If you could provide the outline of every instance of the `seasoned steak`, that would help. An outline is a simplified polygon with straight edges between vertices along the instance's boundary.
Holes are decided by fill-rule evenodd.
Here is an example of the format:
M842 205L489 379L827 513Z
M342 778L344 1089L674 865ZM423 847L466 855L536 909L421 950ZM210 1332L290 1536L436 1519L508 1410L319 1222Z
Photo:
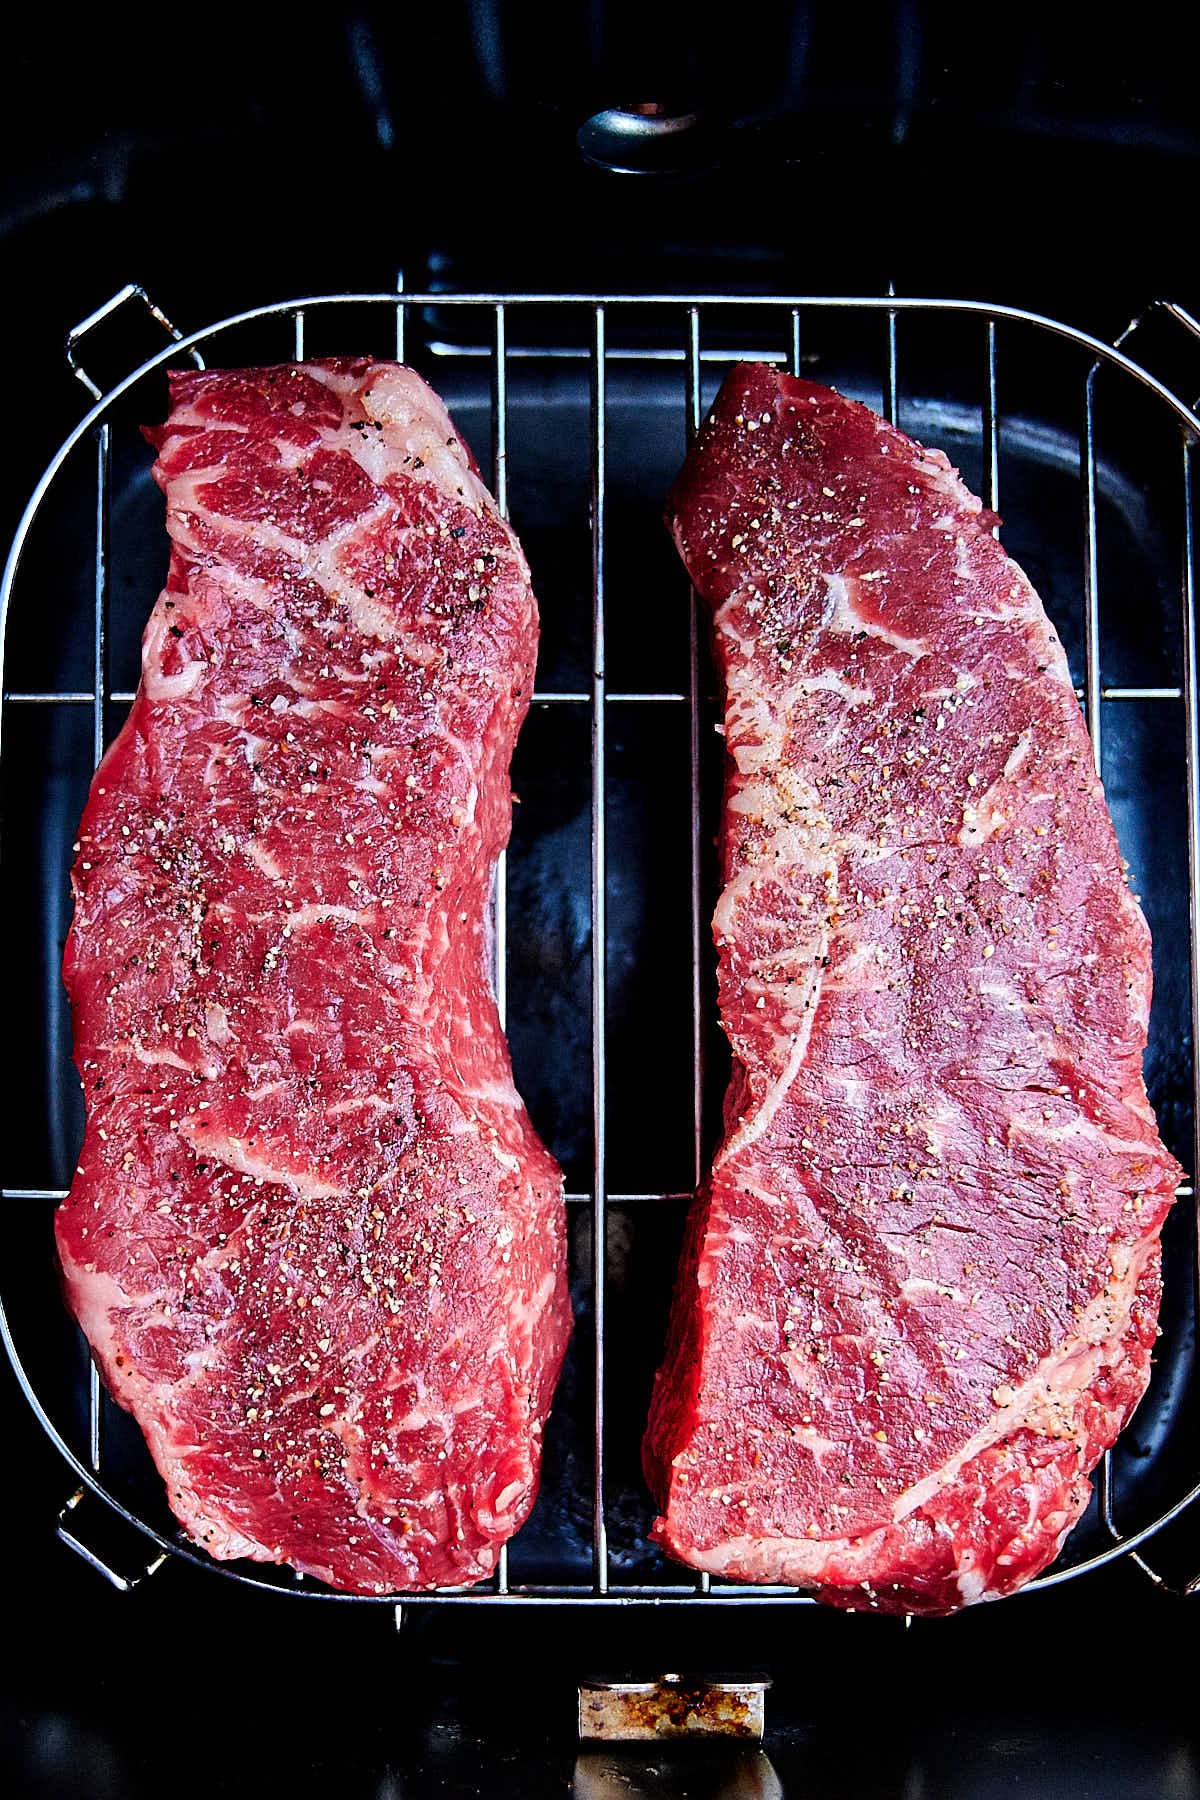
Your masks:
M1088 1473L1125 1424L1147 1384L1159 1297L1159 1233L1180 1172L1158 1137L1141 1076L1151 987L1149 935L1126 878L1062 648L1029 582L997 544L989 515L938 451L924 450L867 409L821 387L755 364L732 371L671 495L669 521L693 582L710 606L725 691L724 889L715 916L722 1017L735 1057L722 1146L693 1214L644 1452L661 1511L655 1535L673 1555L718 1577L804 1585L840 1607L937 1613L1010 1591L1050 1564L1089 1499Z
M80 829L65 968L88 1114L82 1157L56 1229L66 1291L114 1397L137 1417L186 1531L215 1556L283 1562L342 1589L369 1594L473 1582L487 1574L534 1501L543 1426L569 1331L560 1176L518 1099L487 973L489 884L512 820L508 762L532 689L538 621L525 561L441 402L410 369L362 358L172 376L170 418L153 436L171 540L170 572L144 636L142 681L130 717L97 772Z

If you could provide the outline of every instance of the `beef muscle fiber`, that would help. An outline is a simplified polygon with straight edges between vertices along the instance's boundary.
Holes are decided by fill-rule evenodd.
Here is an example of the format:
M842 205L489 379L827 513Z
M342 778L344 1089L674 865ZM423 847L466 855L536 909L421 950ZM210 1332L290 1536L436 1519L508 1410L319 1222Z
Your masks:
M66 1292L113 1394L140 1422L179 1520L215 1557L282 1561L348 1591L378 1593L479 1580L533 1503L543 1426L569 1328L560 1176L520 1104L485 970L492 866L510 831L509 759L532 687L538 620L524 560L439 399L407 368L356 358L273 368L176 373L154 473L166 496L171 568L143 638L143 678L130 716L97 772L81 825L65 969L88 1115L81 1161L56 1225Z
M937 1613L1010 1591L1050 1563L1089 1499L1087 1474L1127 1421L1147 1382L1159 1297L1159 1232L1180 1172L1159 1141L1141 1077L1150 997L1149 935L1126 880L1061 646L1030 584L991 535L994 523L939 452L924 450L861 405L763 365L731 372L673 491L668 518L691 577L710 607L725 692L727 771L722 847L724 889L714 918L722 1016L735 1056L722 1145L692 1218L644 1453L661 1508L655 1535L675 1556L718 1577L803 1585L837 1606Z

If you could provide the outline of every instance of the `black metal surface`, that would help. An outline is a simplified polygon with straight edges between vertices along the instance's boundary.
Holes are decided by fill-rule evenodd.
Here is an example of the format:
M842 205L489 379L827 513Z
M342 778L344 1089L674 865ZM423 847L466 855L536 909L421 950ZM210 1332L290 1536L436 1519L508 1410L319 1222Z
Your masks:
M529 1800L534 1796L723 1799L843 1800L848 1795L977 1800L1028 1792L1042 1800L1194 1800L1200 1791L1189 1630L1166 1628L1160 1600L1124 1570L1030 1602L917 1625L808 1613L784 1635L744 1630L736 1620L688 1621L687 1657L698 1666L731 1667L750 1650L773 1668L763 1756L723 1758L710 1745L627 1752L615 1760L574 1743L575 1676L596 1667L667 1667L680 1650L679 1626L657 1614L639 1615L634 1648L625 1621L588 1616L585 1635L576 1618L436 1619L410 1639L392 1635L385 1616L298 1609L276 1596L239 1595L232 1629L228 1588L175 1566L128 1596L95 1581L82 1588L79 1563L54 1545L39 1566L39 1605L24 1609L21 1652L7 1678L0 1753L12 1794L69 1800L82 1793L123 1800L161 1795L279 1793L398 1800L427 1795ZM36 1483L40 1442L29 1435L23 1467Z
M614 1582L677 1583L680 1575L646 1540L653 1509L640 1474L639 1443L680 1241L683 1203L621 1196L686 1193L692 1180L689 870L690 771L686 706L668 700L608 702L608 1332L607 1529ZM519 802L508 870L509 1030L518 1082L574 1193L590 1188L591 1129L589 852L590 740L586 705L536 703L513 769ZM93 760L90 708L11 706L10 769L29 768L9 796L7 862L38 875L10 892L12 939L40 946L12 987L29 1054L13 1081L22 1116L46 1122L9 1151L7 1187L66 1187L83 1127L59 972L72 838ZM687 591L660 522L661 500L685 448L681 366L626 361L612 367L607 392L609 681L613 694L680 693L686 687ZM1179 669L1177 502L1174 422L1142 407L1131 382L1107 372L1095 413L1103 685L1178 687ZM1186 834L1181 703L1163 698L1103 704L1109 804L1154 932L1157 986L1146 1074L1167 1140L1187 1165L1191 1141ZM513 358L508 377L508 493L546 618L537 691L581 694L590 647L589 432L586 369L545 358ZM999 333L999 489L1010 547L1040 589L1083 684L1083 623L1076 402L1085 362L1043 333L1015 326ZM1123 1533L1141 1529L1189 1488L1197 1462L1192 1211L1181 1206L1169 1225L1163 1341L1151 1392L1113 1459L1113 1510ZM543 1495L508 1559L512 1584L586 1582L592 1561L591 1263L587 1219L576 1207L570 1232L577 1331L547 1436ZM81 445L82 479L52 490L22 571L9 633L8 692L72 691L91 683L90 561L79 553L91 502L90 461ZM166 406L161 373L126 396L112 425L113 480L108 668L113 692L136 684L141 627L161 583L166 545L139 419ZM976 489L984 485L981 384L988 374L979 319L913 316L896 329L899 418L916 436L945 448ZM12 1226L18 1280L3 1284L13 1338L43 1404L81 1462L89 1456L84 1348L56 1302L48 1204L30 1199ZM408 322L408 353L445 396L484 461L492 422L491 370L444 338L450 323L469 344L472 321L444 313ZM808 370L880 405L880 317L818 309L804 317ZM104 1403L105 1484L121 1503L163 1535L175 1535L157 1474L131 1419ZM784 354L787 314L715 318L709 328ZM290 321L273 318L236 330L236 356L261 361L287 353ZM1102 1551L1108 1539L1095 1507L1069 1544L1064 1567ZM354 323L367 343L394 326L377 312ZM558 323L511 324L513 350ZM310 350L342 324L310 316ZM707 738L708 796L715 798L718 740ZM710 1082L714 1123L725 1078L718 1053ZM723 365L704 364L702 402L711 398ZM289 1574L249 1569L256 1579L292 1586ZM59 617L26 601L51 595ZM105 725L114 732L125 709L111 705ZM627 325L612 347L634 348Z
M610 1285L606 1515L613 1581L678 1582L678 1572L647 1543L653 1509L640 1474L639 1439L660 1346L682 1224L682 1202L620 1197L688 1192L693 1168L691 973L687 708L668 699L608 701L608 1278ZM516 826L509 863L509 1035L521 1088L574 1193L590 1187L590 734L587 705L537 703L515 762ZM67 1187L82 1126L64 996L58 981L72 839L93 756L87 707L16 707L9 767L30 769L11 796L4 851L10 866L39 872L13 891L13 939L41 945L15 998L30 1054L14 1082L23 1113L46 1122L7 1158L9 1188ZM621 362L608 379L608 678L614 695L683 693L688 595L660 522L660 500L685 450L681 365ZM1178 688L1178 503L1173 420L1143 410L1132 382L1107 371L1096 405L1098 572L1104 688ZM1105 703L1106 772L1111 809L1155 938L1157 989L1146 1072L1165 1136L1185 1164L1191 1149L1186 829L1180 701L1123 699ZM507 377L507 488L546 618L537 691L581 694L591 640L587 370L515 354ZM998 480L1010 547L1038 586L1083 683L1083 600L1079 520L1078 389L1087 364L1044 333L1014 326L997 341L1000 397L1036 398L1036 413L1000 409ZM587 1581L592 1557L592 1271L586 1218L572 1218L572 1284L578 1327L548 1433L542 1499L508 1555L512 1584ZM1140 1530L1191 1486L1195 1309L1193 1214L1182 1207L1170 1222L1163 1340L1151 1393L1115 1454L1112 1505L1121 1532ZM50 494L20 577L9 635L8 693L73 690L90 683L88 558L78 552L91 487L68 479ZM141 629L161 580L167 549L138 419L167 405L160 373L124 397L112 425L112 544L108 674L117 694L134 687ZM981 320L915 315L895 331L901 424L954 457L973 487L984 487ZM5 1305L27 1376L81 1463L89 1457L84 1350L54 1300L49 1203L28 1200L13 1227L21 1282L4 1284ZM407 324L408 355L434 379L481 458L491 435L491 370L470 355L471 319L445 311ZM817 309L803 315L809 371L880 406L880 317ZM137 1426L106 1401L103 1412L104 1482L121 1504L168 1538L176 1532ZM783 353L786 312L742 319L721 310L709 327ZM241 361L283 355L290 319L264 319L234 332ZM1072 1537L1063 1567L1101 1552L1108 1540L1096 1507ZM378 309L355 326L369 343L393 322ZM547 319L508 326L516 354ZM703 364L702 403L720 383L721 364ZM26 598L45 591L61 609L58 623ZM343 325L309 316L309 343ZM725 1078L719 1054L712 1068L712 1119ZM716 740L708 736L709 798L716 792ZM254 1570L254 1577L291 1586L290 1574ZM118 729L123 707L110 706L105 727ZM626 325L612 347L636 347ZM458 325L459 348L438 333Z

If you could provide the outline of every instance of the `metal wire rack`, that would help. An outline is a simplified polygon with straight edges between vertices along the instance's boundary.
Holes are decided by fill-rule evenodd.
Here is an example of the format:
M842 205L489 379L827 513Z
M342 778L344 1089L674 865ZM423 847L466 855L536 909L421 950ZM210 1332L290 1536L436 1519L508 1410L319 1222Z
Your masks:
M184 336L140 287L131 283L75 327L67 337L67 361L95 402L50 462L17 529L0 596L4 631L12 609L25 603L22 560L37 517L68 461L94 445L95 562L90 686L75 690L4 691L3 721L17 708L76 708L90 711L93 763L105 749L108 705L133 699L109 686L113 413L125 396L181 356L202 360L242 326L273 320L290 328L292 355L302 360L311 323L348 307L386 310L398 360L414 318L425 326L427 356L485 361L490 371L493 487L502 511L509 511L509 373L519 359L573 359L587 365L591 542L591 674L585 686L535 692L535 706L586 709L590 720L590 926L591 1176L589 1188L566 1197L590 1212L592 1377L591 1578L531 1583L511 1580L506 1552L490 1584L414 1597L423 1604L804 1604L796 1590L710 1582L708 1577L636 1583L614 1578L609 1541L605 1362L607 1209L612 1204L685 1200L687 1194L608 1191L606 838L607 730L613 707L686 708L690 722L691 1174L696 1186L705 1174L705 902L701 813L702 731L706 676L696 595L688 608L687 687L646 693L613 688L606 675L607 431L609 374L617 365L679 364L687 438L700 427L704 368L746 355L785 361L798 374L809 318L840 313L873 315L882 325L880 385L885 413L896 423L902 392L897 322L911 317L960 318L977 328L981 400L978 416L985 500L999 507L1003 443L998 396L997 330L1017 325L1083 353L1077 469L1082 503L1084 679L1080 693L1098 766L1106 703L1154 702L1182 709L1185 766L1191 1046L1200 1039L1200 727L1198 716L1193 456L1200 429L1197 413L1126 351L1130 338L1155 314L1200 340L1200 322L1175 303L1155 302L1110 345L1060 322L1009 306L925 297L446 294L340 294L304 298L248 311ZM1179 680L1161 685L1102 686L1095 390L1099 373L1119 370L1178 427ZM86 1444L73 1441L42 1398L36 1341L18 1341L0 1300L0 1333L27 1400L80 1484L58 1516L59 1536L118 1588L130 1588L175 1555L249 1584L347 1604L381 1603L213 1563L184 1540L141 1519L106 1483L101 1382L89 1363ZM1124 1556L1132 1558L1157 1585L1169 1585L1142 1553L1149 1540L1200 1498L1200 1481L1131 1530L1118 1521L1109 1453L1097 1473L1101 1547L1081 1560L1067 1557L1024 1591L1045 1588ZM170 342L105 393L79 361L84 340L119 310L144 307ZM81 1511L94 1495L138 1534L141 1550L129 1571L95 1548ZM507 1009L506 872L502 858L495 892L495 983L502 1021ZM514 341L510 323L531 318L568 320L569 330L544 342ZM3 1187L8 1205L52 1207L64 1194L56 1187ZM1191 1056L1192 1169L1200 1168L1200 1072ZM734 318L750 323L757 340L720 348Z

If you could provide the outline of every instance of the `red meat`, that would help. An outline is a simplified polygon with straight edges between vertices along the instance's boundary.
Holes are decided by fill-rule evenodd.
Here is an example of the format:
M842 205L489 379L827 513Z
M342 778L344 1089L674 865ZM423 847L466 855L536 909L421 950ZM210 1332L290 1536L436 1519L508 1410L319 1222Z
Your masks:
M655 1535L675 1556L718 1577L804 1585L839 1606L936 1613L1010 1591L1050 1564L1089 1498L1088 1473L1128 1420L1147 1382L1159 1294L1159 1232L1180 1172L1159 1140L1141 1076L1151 987L1149 934L1127 882L1061 646L1030 584L991 535L994 522L946 462L838 394L757 364L732 371L671 495L670 524L692 579L710 606L726 695L727 781L722 842L724 890L715 915L722 1017L736 1057L723 1143L694 1212L644 1451L661 1510Z
M80 1164L56 1226L67 1294L114 1396L139 1419L180 1521L213 1555L284 1562L343 1589L372 1594L479 1580L533 1504L543 1426L568 1333L561 1178L519 1102L487 975L489 883L510 826L509 757L532 690L538 622L525 562L440 401L411 370L362 358L274 368L174 374L170 419L154 436L172 546L169 577L144 635L142 682L130 717L96 774L80 831L65 969L89 1119Z

